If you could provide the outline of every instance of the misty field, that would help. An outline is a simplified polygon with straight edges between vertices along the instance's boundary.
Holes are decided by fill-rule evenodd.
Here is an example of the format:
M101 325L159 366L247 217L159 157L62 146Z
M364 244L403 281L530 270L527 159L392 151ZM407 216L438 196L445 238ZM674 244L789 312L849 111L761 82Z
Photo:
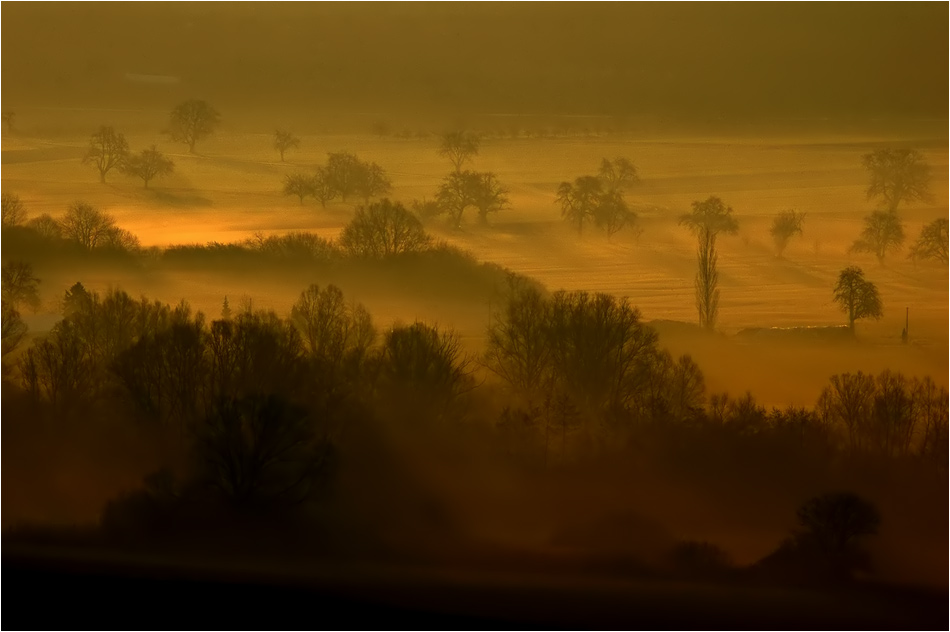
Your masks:
M847 253L875 202L866 199L867 176L860 156L881 146L906 146L921 150L937 175L947 172L948 152L938 133L916 132L917 138L845 134L784 134L703 138L667 137L645 130L639 133L533 137L496 135L485 138L474 164L479 171L492 171L509 191L510 207L495 214L486 227L467 216L460 231L436 217L425 228L436 237L543 283L548 289L587 290L627 297L647 321L697 322L694 302L695 238L676 221L694 202L715 194L734 209L740 232L720 238L720 337L697 336L687 327L659 324L662 344L675 353L691 353L704 372L709 392L754 393L766 406L812 405L829 375L849 371L895 369L910 375L929 375L943 385L948 382L948 290L946 265L907 260L906 248L879 265L873 256ZM410 137L348 133L300 135L300 145L279 162L271 132L224 129L202 143L196 156L158 134L132 133L127 136L133 149L156 143L175 161L175 173L143 189L140 182L114 172L103 185L82 159L89 136L64 134L53 139L7 134L3 141L3 189L20 195L30 217L43 213L59 216L75 200L84 200L115 216L118 225L137 235L144 247L241 241L255 236L307 230L334 239L360 202L320 204L281 194L283 176L298 171L309 173L331 152L346 151L383 166L393 183L391 198L408 204L415 199L431 199L451 165L437 154L438 136ZM174 304L181 299L215 317L226 294L233 305L249 297L255 306L286 312L306 284L284 275L261 278L208 273L123 275L112 271L83 273L83 284L98 291L113 286ZM422 288L374 285L332 278L348 296L367 305L379 324L420 319L457 329L473 353L482 349L490 312L502 293L451 300ZM596 172L602 158L627 157L637 166L642 180L626 196L638 216L636 230L625 229L609 238L592 228L579 237L562 219L554 198L558 183ZM884 305L883 319L858 321L859 345L826 342L750 343L731 336L743 328L840 325L846 322L830 291L841 268L858 264L879 288ZM933 202L911 204L901 209L909 244L925 223L947 215L947 181L938 177L932 182ZM79 279L39 268L44 309L27 319L36 333L53 322L41 312L55 312L64 291ZM806 213L803 234L792 239L782 258L776 257L768 226L779 211L790 208ZM132 129L148 127L149 115L122 114ZM909 307L910 345L901 345L901 333Z

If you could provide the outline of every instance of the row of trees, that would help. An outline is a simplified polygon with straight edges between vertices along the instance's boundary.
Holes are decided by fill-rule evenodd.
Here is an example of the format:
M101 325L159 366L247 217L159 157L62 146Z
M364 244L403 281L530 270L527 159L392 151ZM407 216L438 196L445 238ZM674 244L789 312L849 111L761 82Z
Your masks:
M247 242L255 250L280 256L310 259L330 259L335 251L350 257L380 259L429 250L434 244L418 217L399 203L386 199L358 208L354 216L345 226L337 242L333 243L308 233L294 233L280 237L259 235ZM117 226L113 217L84 202L73 203L59 221L46 214L28 221L20 200L11 194L4 194L5 226L23 225L47 240L67 240L85 251L104 250L134 252L139 249L138 239L131 233ZM725 206L719 198L694 203L693 213L682 216L680 221L696 234L698 241L698 270L695 281L696 303L702 326L713 330L717 318L719 298L716 239L720 233L736 232L738 226L730 208ZM833 299L847 315L850 329L854 330L856 320L867 318L879 319L883 314L883 305L876 286L866 278L861 268L849 267L841 272L833 290Z
M875 378L861 374L833 376L813 411L767 412L749 396L735 400L717 396L707 399L702 372L687 355L675 359L659 348L656 332L641 322L637 309L608 295L579 292L548 295L513 282L507 303L492 319L486 352L479 358L463 353L457 334L420 323L392 326L379 344L375 323L364 306L346 300L339 288L311 285L302 292L287 318L247 308L234 315L229 309L210 324L183 303L174 308L112 290L103 297L76 284L63 298L63 320L21 355L16 378L39 414L78 415L99 401L129 405L139 419L177 425L205 441L218 441L232 431L218 428L242 420L263 425L243 431L260 434L246 449L283 444L281 421L265 416L258 406L295 410L293 428L332 432L328 426L317 426L369 401L382 404L381 410L410 424L445 423L466 417L466 403L476 385L473 371L476 362L493 371L512 392L511 403L548 444L553 436L580 432L605 438L648 422L687 424L710 422L751 436L765 431L806 433L830 442L839 434L850 451L890 457L917 454L947 465L947 393L929 380L908 379L888 370ZM501 417L512 420L512 409Z
M141 243L133 233L118 226L113 216L101 211L87 202L77 201L68 206L66 212L61 218L57 219L46 213L27 220L27 213L19 197L11 193L4 193L2 197L3 215L3 227L22 226L32 231L41 239L50 241L63 240L73 243L85 251L108 249L120 251L134 251L139 249Z

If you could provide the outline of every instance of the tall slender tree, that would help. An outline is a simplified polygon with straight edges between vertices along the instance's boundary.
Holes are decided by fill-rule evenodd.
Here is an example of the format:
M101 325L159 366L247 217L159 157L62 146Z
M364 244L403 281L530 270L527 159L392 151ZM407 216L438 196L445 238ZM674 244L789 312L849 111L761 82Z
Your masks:
M702 202L694 202L692 212L681 216L679 223L685 226L698 237L698 251L697 255L698 269L695 280L696 304L699 316L700 325L710 331L714 330L718 314L718 308L720 293L718 286L718 255L716 247L717 236L722 233L735 234L738 230L738 223L732 214L732 209L724 204L720 198L713 196Z

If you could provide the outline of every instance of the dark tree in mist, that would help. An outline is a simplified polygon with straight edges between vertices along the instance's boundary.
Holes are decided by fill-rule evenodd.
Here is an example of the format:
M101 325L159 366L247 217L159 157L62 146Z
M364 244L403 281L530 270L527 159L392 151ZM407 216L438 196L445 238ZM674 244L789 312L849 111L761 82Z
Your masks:
M117 228L113 217L100 211L88 203L80 201L72 204L60 223L64 237L77 243L86 250L92 250L101 245L108 239L109 234Z
M200 140L212 134L220 123L220 114L205 101L193 99L181 103L172 110L170 117L170 133L173 140L188 144L190 154L194 152L195 144Z
M2 310L2 348L0 348L0 357L4 358L15 350L19 346L26 336L28 329L26 325L22 320L19 313L16 308L5 300L0 303ZM6 365L4 365L4 376L6 376Z
M476 386L470 370L471 359L463 353L459 336L451 331L440 331L436 328L417 321L414 325L393 327L386 335L381 353L380 381L386 397L425 412L438 420L444 419L452 412L461 413L455 407L460 397Z
M343 229L339 242L342 248L350 255L377 259L399 254L424 250L429 247L431 240L424 230L419 220L399 203L384 199L382 201L358 208L354 217Z
M584 176L576 178L574 183L564 182L559 186L556 199L561 208L563 218L576 227L579 235L583 232L584 223L590 221L605 232L609 239L616 233L636 222L636 215L629 207L624 197L624 191L639 181L635 166L626 158L618 158L612 161L605 158L601 164L598 176Z
M327 182L344 202L357 192L359 173L361 162L355 155L343 152L329 153L325 171Z
M488 215L508 208L508 190L501 185L493 172L478 173L477 185L474 190L472 197L474 206L477 210L479 219L482 224L488 224Z
M877 257L879 264L883 265L886 253L899 250L905 238L902 222L894 211L875 211L865 218L865 226L859 239L855 241L849 250L853 252L867 252L872 253Z
M503 313L494 318L489 328L487 349L483 361L486 366L518 391L529 393L540 392L550 373L550 349L546 326L548 311L547 303L539 290L533 287L524 287L512 276L509 280L509 293Z
M292 195L298 197L302 206L305 197L313 193L314 183L313 178L299 172L297 173L289 174L285 176L283 190L284 195Z
M392 191L392 185L390 180L383 169L377 163L362 163L361 167L358 172L356 182L356 192L363 198L364 203L368 203L370 199L387 194Z
M34 231L43 239L49 241L54 241L59 239L63 236L62 225L48 213L44 213L31 219L26 223L26 227Z
M629 159L623 158L618 158L611 160L604 158L599 169L599 176L606 188L611 189L623 190L633 185L638 183L640 179L635 166Z
M29 263L21 261L8 261L2 263L2 300L16 310L25 305L35 311L40 305L38 287L40 280L34 276L32 267Z
M770 232L775 244L778 258L781 258L786 247L790 239L796 234L803 235L802 226L805 217L805 213L800 213L793 210L783 210L774 219L771 227Z
M378 164L360 160L357 156L343 152L329 154L327 163L322 173L325 184L345 202L350 196L359 196L367 203L371 198L384 195L391 190L391 183L384 171Z
M224 401L196 427L195 451L201 465L200 482L221 493L236 509L273 510L299 504L312 496L333 472L335 449L329 440L315 430L315 426L306 409L295 405L276 395L252 396Z
M716 240L719 233L734 234L738 231L738 223L732 215L732 209L728 207L717 197L711 197L702 202L694 202L692 213L681 216L679 223L690 229L698 237L698 252L697 256L698 270L695 281L696 293L696 305L698 310L700 325L710 331L714 330L717 318L720 293L718 286L718 255L716 247Z
M597 204L593 211L593 218L595 225L605 231L609 239L618 232L636 221L636 214L630 210L624 198L621 190L617 188L609 188L600 195Z
M465 171L454 171L444 178L436 196L436 203L439 208L439 213L447 213L454 228L461 228L462 220L465 210L469 207L476 209L480 223L487 224L489 214L505 209L508 204L507 190L499 183L495 174L490 172L482 173L467 170Z
M0 196L0 208L2 208L2 226L15 226L20 224L26 219L26 211L18 195L7 192L3 192Z
M867 190L867 199L880 198L883 202L887 211L896 212L901 202L924 201L931 199L929 188L931 177L930 168L919 151L908 149L880 149L863 156L862 161L870 177L870 184Z
M91 136L89 149L83 159L83 164L93 164L99 173L101 183L105 183L107 173L114 168L121 167L128 156L129 152L128 144L123 134L117 132L111 127L103 126Z
M478 136L472 132L457 131L444 134L441 138L437 155L447 158L451 163L455 172L461 172L464 163L471 160L474 156L478 155L480 143Z
M332 201L339 194L334 186L325 167L318 167L314 175L311 179L311 194L320 202L321 207L325 208L327 202Z
M592 176L583 176L576 179L574 183L564 182L558 188L556 200L561 207L562 217L577 228L578 234L582 234L584 223L593 219L595 211L599 204L603 189L602 182L599 178Z
M143 180L144 186L147 190L150 180L172 174L174 170L174 162L156 148L153 144L150 148L143 150L139 154L128 157L122 168L128 174Z
M854 324L857 319L866 318L880 319L883 314L883 306L876 286L871 282L865 279L863 271L857 267L850 267L842 270L834 289L834 300L847 315L850 329L854 332Z
M281 162L284 162L284 154L289 149L299 147L300 142L298 138L294 136L290 131L278 129L275 133L274 138L274 148L279 152Z
M355 353L360 356L365 355L376 339L376 331L368 312L362 304L348 305L345 301L342 291L332 284L322 289L317 284L312 284L303 291L291 311L291 318L300 331L309 354L331 368L340 368L347 353Z
M466 209L474 203L472 194L476 186L477 174L471 171L454 171L445 177L436 194L436 200L441 212L447 213L453 227L457 229L461 228L462 218Z
M806 501L796 512L799 528L795 534L796 546L804 552L818 555L822 561L829 565L833 572L846 573L866 565L865 554L858 548L861 538L876 534L881 522L880 513L871 502L853 493L846 492L824 494Z
M14 124L16 113L12 111L7 111L2 113L2 121L5 126L8 133L12 133L14 129Z
M920 235L911 248L909 257L915 260L922 259L931 259L945 264L948 263L948 218L938 218L922 228Z

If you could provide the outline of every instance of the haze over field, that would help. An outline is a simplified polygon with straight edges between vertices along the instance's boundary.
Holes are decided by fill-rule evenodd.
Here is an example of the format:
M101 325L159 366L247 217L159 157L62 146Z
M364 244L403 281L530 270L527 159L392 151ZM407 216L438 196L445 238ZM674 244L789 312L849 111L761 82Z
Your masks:
M835 576L838 588L875 580L946 588L948 327L947 217L950 213L946 4L932 3L232 3L3 3L2 12L3 369L5 540L42 549L49 541L72 550L182 552L212 546L216 529L233 532L221 555L287 561L260 542L283 539L304 568L328 561L547 573L718 582L817 582ZM866 530L831 552L820 542L822 501L843 503L866 518ZM284 440L294 465L247 465ZM85 535L33 534L42 526L82 525Z

